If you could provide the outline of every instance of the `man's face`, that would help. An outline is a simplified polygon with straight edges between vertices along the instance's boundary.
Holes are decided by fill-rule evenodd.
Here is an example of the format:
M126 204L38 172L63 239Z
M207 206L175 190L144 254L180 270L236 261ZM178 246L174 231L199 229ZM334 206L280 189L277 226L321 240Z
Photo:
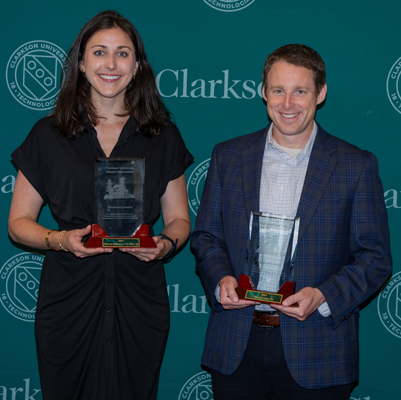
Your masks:
M267 111L273 123L273 136L277 143L285 147L296 148L303 148L307 142L313 130L313 123L317 105L324 101L327 91L326 85L322 88L319 94L316 94L313 72L304 67L300 67L284 62L276 62L272 67L267 76L267 82L263 92L263 96L267 103Z

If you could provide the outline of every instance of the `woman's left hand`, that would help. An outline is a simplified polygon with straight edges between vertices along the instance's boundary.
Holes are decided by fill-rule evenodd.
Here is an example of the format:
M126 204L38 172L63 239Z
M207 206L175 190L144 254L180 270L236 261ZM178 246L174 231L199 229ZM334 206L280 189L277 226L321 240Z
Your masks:
M177 249L183 245L189 236L191 224L189 214L187 193L184 173L178 178L169 182L165 192L160 200L164 227L162 233L169 237L173 240L177 240ZM145 262L162 259L172 248L172 243L166 239L162 239L155 235L152 239L158 247L154 248L119 248L120 251L130 254Z
M170 250L172 245L168 240L164 240L157 236L151 237L157 246L154 248L147 248L143 247L135 248L119 248L120 251L130 254L134 256L140 260L146 262L162 259L165 255Z

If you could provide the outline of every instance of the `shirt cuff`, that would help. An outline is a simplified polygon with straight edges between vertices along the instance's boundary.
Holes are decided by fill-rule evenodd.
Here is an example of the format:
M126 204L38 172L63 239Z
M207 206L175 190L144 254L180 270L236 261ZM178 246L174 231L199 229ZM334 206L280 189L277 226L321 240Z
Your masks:
M331 316L331 312L330 307L329 307L327 302L323 302L318 308L319 313L324 317L328 317Z
M220 303L220 284L218 284L215 290L215 294L214 294L217 301Z

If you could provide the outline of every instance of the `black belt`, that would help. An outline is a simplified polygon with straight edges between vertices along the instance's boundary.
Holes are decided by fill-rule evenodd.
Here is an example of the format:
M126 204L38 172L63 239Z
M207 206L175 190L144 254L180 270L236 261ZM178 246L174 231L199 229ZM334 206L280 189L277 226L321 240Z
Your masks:
M254 311L253 320L254 323L258 324L259 327L275 327L280 326L280 323L279 312L262 312Z

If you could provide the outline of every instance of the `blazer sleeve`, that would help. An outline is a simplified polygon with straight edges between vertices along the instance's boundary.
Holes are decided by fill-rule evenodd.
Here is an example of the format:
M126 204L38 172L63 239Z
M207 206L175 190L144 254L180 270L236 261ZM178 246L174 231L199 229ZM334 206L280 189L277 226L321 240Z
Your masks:
M339 271L317 286L325 297L332 314L327 320L332 325L333 329L337 328L344 320L348 319L352 312L377 291L389 276L392 270L392 264L387 213L384 200L383 187L379 176L377 158L369 152L368 157L359 177L353 199L350 222L350 251L353 257L353 262L342 267Z
M196 260L196 269L201 279L205 289L207 297L212 306L212 312L221 311L222 307L217 301L214 296L215 290L221 279L229 275L235 277L226 243L222 218L222 188L219 176L219 165L218 161L219 145L215 145L203 192L194 230L191 236L191 248Z

